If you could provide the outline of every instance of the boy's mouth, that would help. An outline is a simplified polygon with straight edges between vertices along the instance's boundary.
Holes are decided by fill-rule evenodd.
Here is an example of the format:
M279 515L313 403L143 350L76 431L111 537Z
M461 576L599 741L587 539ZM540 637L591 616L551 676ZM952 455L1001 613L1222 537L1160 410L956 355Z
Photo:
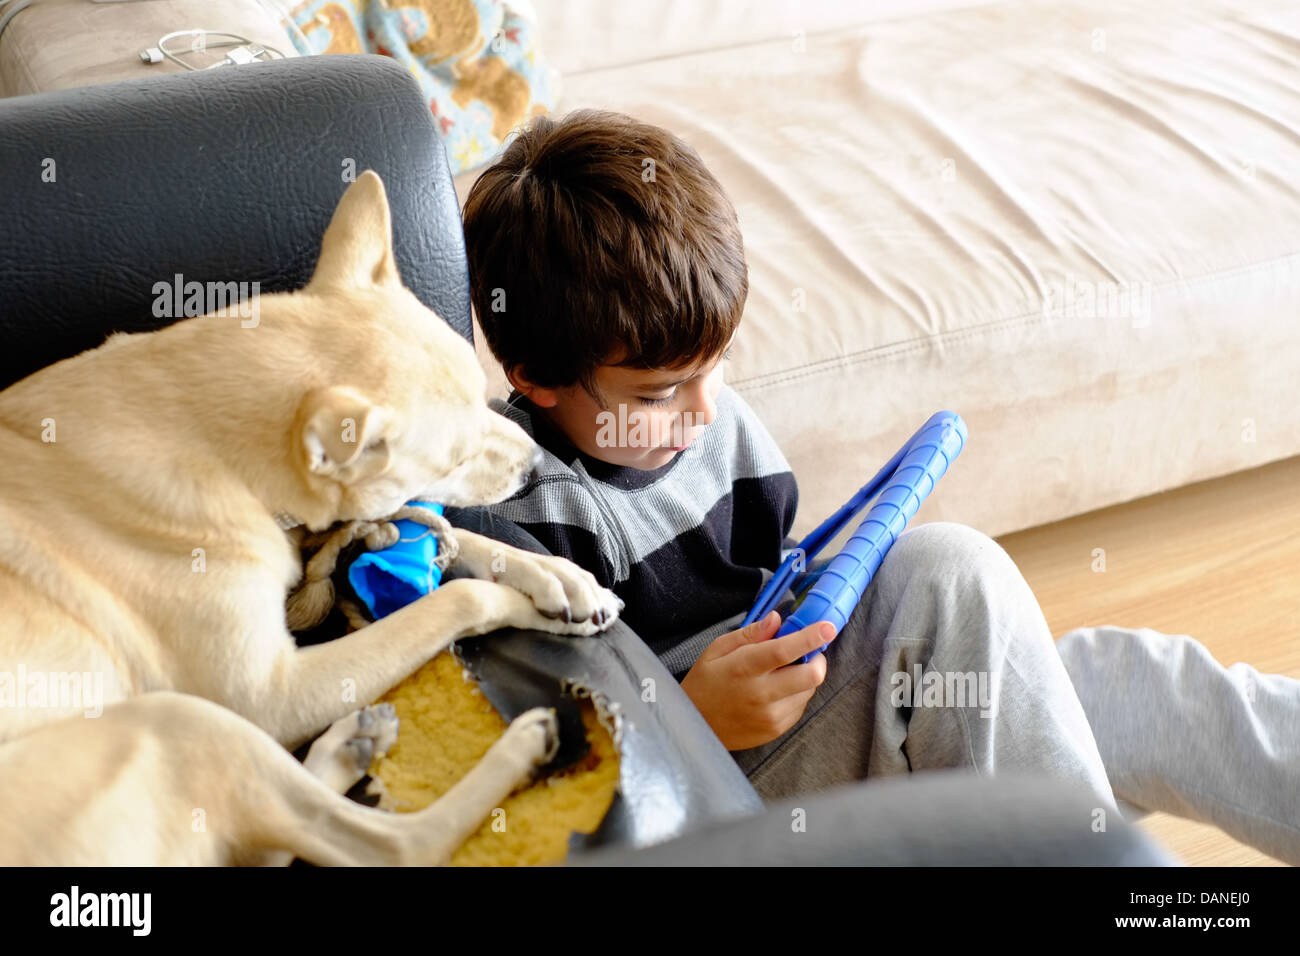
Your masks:
M678 444L667 444L658 446L659 450L667 450L677 452L683 451L691 445L699 438L700 430L697 430L684 436L686 429L675 428L671 433L665 433L663 437L668 437L671 443L671 438L680 438L685 437L685 441Z

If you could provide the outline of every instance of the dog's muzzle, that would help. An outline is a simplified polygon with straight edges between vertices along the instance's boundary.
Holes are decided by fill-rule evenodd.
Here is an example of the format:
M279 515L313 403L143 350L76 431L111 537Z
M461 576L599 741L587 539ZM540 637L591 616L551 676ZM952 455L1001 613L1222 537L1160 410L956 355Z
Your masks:
M534 445L532 453L529 460L529 471L525 477L529 482L540 476L540 470L544 460L544 454L540 446Z

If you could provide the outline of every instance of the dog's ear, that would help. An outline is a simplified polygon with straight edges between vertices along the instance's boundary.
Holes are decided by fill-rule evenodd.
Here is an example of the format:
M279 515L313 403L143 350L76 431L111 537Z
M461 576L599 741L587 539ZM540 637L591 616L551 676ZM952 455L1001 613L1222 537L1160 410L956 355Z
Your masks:
M344 385L312 390L303 400L297 420L297 441L309 473L350 485L382 474L388 469L392 458L391 439L394 435L395 417L392 409L374 404L358 390Z
M365 287L401 283L392 250L391 213L382 181L373 170L365 170L345 191L324 234L320 256L309 286L317 287L335 285Z

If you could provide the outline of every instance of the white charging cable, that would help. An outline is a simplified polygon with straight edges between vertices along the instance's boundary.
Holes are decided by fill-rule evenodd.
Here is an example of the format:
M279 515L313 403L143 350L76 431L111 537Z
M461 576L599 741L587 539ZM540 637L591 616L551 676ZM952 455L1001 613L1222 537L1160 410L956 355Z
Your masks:
M166 59L176 63L187 70L194 71L230 65L241 65L264 59L273 59L268 55L273 53L277 59L285 58L285 54L276 48L263 45L242 36L225 32L197 29L175 31L161 37L156 46L141 51L139 55L144 63L158 63ZM176 53L198 52L226 47L235 47L222 60L204 67L196 67L181 59ZM167 48L167 42L180 37L193 37L188 50L172 51ZM208 37L226 38L218 42L209 42Z

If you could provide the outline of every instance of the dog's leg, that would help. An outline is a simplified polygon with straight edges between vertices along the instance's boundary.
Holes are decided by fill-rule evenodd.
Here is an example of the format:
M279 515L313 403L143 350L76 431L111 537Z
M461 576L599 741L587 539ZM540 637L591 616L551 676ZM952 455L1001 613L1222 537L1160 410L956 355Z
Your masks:
M365 775L376 757L383 757L396 741L399 723L393 704L385 703L359 709L338 720L312 744L303 762L304 767L338 793L345 794Z
M485 634L507 626L588 637L609 626L617 617L619 598L602 587L593 599L579 598L568 611L572 622L547 615L524 593L501 584L473 578L460 578L447 582L420 599L347 636L301 649L286 640L279 650L267 682L227 689L223 702L264 729L291 750L356 707L357 702L372 702L458 639ZM592 622L604 610L603 623Z
M298 828L282 832L281 839L296 855L314 862L336 865L445 865L455 851L512 792L532 782L535 769L553 759L559 748L558 722L553 709L535 708L519 715L476 765L433 805L415 813L388 813L351 804L367 813L360 815L331 806L327 831L317 823L304 827L318 815L314 795L298 793L309 802L297 815Z
M518 717L478 764L434 805L415 813L390 813L358 804L333 791L256 726L223 707L190 695L160 691L109 706L97 720L70 717L0 746L0 775L14 784L0 789L0 865L209 865L225 863L285 863L294 856L323 865L443 864L513 790L530 782L535 769L553 758L560 742L554 711L536 708Z
M602 606L601 596L605 591L592 573L563 557L540 554L512 546L480 534L456 528L455 535L459 553L452 567L472 577L500 583L528 595L543 614L562 618L576 607L598 606L597 623L603 623L601 616L609 610ZM622 610L624 602L615 596L618 611Z

